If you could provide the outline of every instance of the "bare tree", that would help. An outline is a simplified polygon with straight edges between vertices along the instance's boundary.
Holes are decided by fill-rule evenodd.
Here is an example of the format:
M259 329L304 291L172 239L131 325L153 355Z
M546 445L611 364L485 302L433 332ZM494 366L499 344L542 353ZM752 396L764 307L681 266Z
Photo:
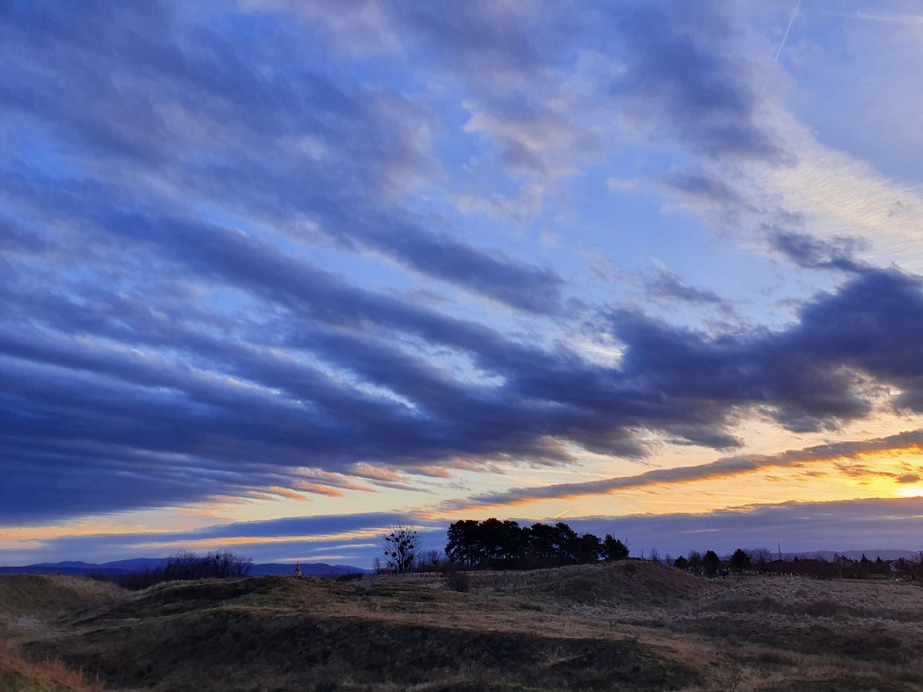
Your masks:
M693 550L688 553L687 564L689 569L696 573L700 573L703 566L703 556L699 551Z
M435 549L428 549L430 550L423 551L419 559L421 571L438 571L446 561L445 553Z
M403 574L411 571L413 567L417 553L420 547L419 539L415 530L405 525L397 525L389 533L384 536L384 554L389 570L398 574Z
M754 548L749 551L750 558L752 563L759 571L763 571L768 563L772 560L772 554L770 550L766 548Z

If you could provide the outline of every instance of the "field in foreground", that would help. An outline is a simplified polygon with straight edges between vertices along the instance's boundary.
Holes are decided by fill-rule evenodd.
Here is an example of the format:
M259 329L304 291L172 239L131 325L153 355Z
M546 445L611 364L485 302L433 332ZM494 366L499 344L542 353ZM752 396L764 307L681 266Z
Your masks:
M80 578L31 575L0 575L0 688L9 689L287 690L516 690L603 689L724 690L923 690L923 588L911 583L747 577L705 580L659 564L628 562L527 572L472 573L469 592L450 591L439 577L385 577L342 583L305 578L273 577L163 584L137 594Z

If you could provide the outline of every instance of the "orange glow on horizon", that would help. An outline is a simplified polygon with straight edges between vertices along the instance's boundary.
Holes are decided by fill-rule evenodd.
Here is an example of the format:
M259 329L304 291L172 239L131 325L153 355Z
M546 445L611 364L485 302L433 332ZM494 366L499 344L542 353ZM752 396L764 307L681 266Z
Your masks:
M536 495L530 496L525 488L521 497L510 497L493 503L487 496L484 501L432 513L450 517L481 518L512 513L499 510L530 506L529 514L552 517L579 502L576 514L605 514L616 516L631 514L703 513L746 504L798 501L827 501L897 497L923 495L923 450L916 444L898 448L819 458L806 453L803 459L781 461L777 464L767 463L754 469L710 473L706 466L701 478L661 480L654 477L646 481L641 474L637 485L600 491L590 484L586 492L580 490L579 484L562 487L560 494L552 497L541 497L542 488L536 488ZM618 508L613 507L613 500L618 500Z

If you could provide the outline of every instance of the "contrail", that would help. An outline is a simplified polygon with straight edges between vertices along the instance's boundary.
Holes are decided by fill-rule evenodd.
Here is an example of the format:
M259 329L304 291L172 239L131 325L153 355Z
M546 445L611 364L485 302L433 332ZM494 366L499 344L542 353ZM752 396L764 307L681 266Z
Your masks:
M801 4L801 0L797 0L795 7L791 15L786 29L781 40L780 44L774 57L774 61L778 62L781 53L783 49L793 24Z
M856 18L871 21L895 23L908 24L923 24L923 15L898 14L894 15L876 15L864 13L859 13L852 16Z
M797 0L794 8L792 12L788 23L773 60L778 63L782 51L801 5L801 0ZM770 80L771 74L765 79L761 92L761 97L763 96Z

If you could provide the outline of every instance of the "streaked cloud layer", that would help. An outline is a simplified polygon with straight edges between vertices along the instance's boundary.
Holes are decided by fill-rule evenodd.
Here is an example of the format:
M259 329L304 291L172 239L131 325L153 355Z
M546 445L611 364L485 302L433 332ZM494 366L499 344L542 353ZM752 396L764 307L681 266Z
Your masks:
M614 494L621 490L673 486L701 481L751 476L760 471L789 467L805 468L817 474L816 468L834 462L840 474L853 477L882 476L894 479L898 483L912 485L923 484L923 446L923 430L882 439L821 445L801 450L790 450L772 455L749 455L723 458L706 464L651 470L632 476L624 476L587 482L524 488L472 497L460 502L446 504L442 509L455 511L484 507L498 507L524 504L544 498L574 499L586 496ZM875 455L907 455L914 463L902 463L896 472L879 463L879 468L856 462Z
M846 479L835 501L861 515L872 491L849 491L850 469L835 462L868 453L909 455L902 463L863 458L870 478L877 468L895 483L875 487L882 502L898 502L898 486L914 487L923 409L923 283L918 249L923 208L916 169L923 139L892 140L910 126L870 133L860 125L872 117L845 84L814 100L824 74L879 86L882 103L900 103L903 70L922 61L917 25L903 2L859 4L840 14L805 0L792 18L793 3L407 3L246 1L237 3L4 3L0 10L0 436L2 555L97 548L118 534L126 543L170 531L174 545L241 539L240 521L260 522L266 540L296 521L302 536L340 536L340 517L365 516L360 544L373 554L374 531L403 518L436 533L451 511L490 507L506 516L603 515L598 502L616 491L711 479L734 495L751 477L824 458L824 472ZM789 501L804 501L811 478L785 478ZM866 63L860 55L885 36L890 48ZM306 558L280 547L266 559ZM613 521L646 508L612 508ZM744 504L781 504L776 494Z

